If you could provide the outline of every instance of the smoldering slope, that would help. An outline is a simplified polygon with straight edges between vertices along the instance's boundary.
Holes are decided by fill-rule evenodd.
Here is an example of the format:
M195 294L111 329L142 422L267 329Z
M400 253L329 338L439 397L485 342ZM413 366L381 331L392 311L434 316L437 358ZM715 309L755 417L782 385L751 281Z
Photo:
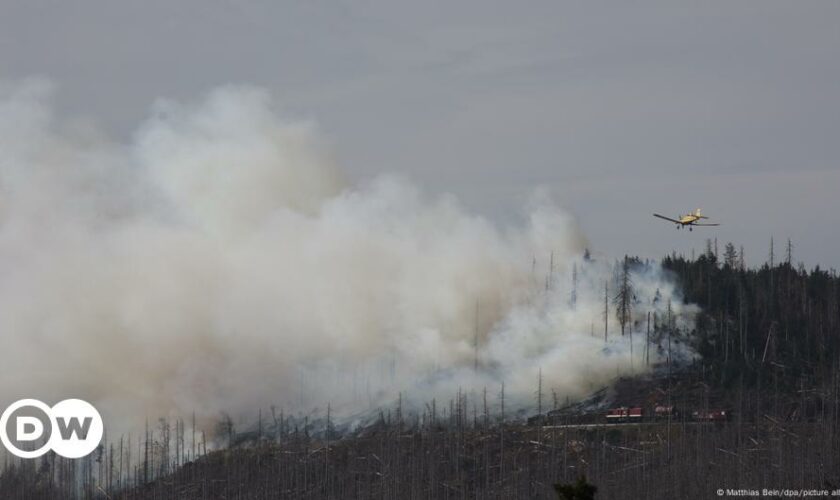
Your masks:
M416 402L449 398L458 389L496 393L504 380L509 408L531 405L540 369L546 391L574 398L620 374L642 370L643 335L635 335L635 359L631 362L629 336L621 337L611 311L611 341L603 341L604 284L613 282L613 262L582 260L585 240L572 218L542 197L526 208L521 227L500 227L463 209L452 196L427 196L408 181L386 175L363 184L347 184L311 124L282 119L264 90L246 87L223 87L190 104L159 100L129 145L112 142L89 123L53 117L50 85L41 80L0 87L0 399L34 397L53 402L77 396L97 404L109 424L137 422L149 416L246 414L271 405L302 412L330 402L335 412L349 414L404 398ZM663 315L668 299L683 328L689 328L694 308L683 304L672 283L654 265L633 270L635 319L653 310ZM571 301L573 269L576 274L576 301Z

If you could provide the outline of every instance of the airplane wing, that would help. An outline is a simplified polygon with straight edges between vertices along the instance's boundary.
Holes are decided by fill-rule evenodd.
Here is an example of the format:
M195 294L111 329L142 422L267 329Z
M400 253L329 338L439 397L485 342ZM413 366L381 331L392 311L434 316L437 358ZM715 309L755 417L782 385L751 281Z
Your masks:
M720 224L718 223L695 223L691 225L698 226L720 226Z
M653 216L666 220L676 223L680 223L680 221L658 214L654 213Z

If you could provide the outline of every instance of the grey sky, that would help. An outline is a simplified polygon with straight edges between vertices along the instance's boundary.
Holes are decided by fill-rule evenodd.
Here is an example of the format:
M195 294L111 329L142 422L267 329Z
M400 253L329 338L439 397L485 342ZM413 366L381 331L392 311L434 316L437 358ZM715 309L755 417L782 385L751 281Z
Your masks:
M329 2L211 1L0 1L0 78L12 80L33 75L47 76L59 85L57 104L62 113L92 117L118 138L126 139L157 97L195 99L214 85L247 82L270 89L291 115L316 120L349 174L364 179L382 172L405 172L431 193L452 192L471 208L499 220L512 219L535 186L547 186L561 204L576 214L595 249L615 256L627 252L656 258L672 250L702 249L707 236L744 245L751 265L765 259L771 233L780 242L793 238L796 260L840 268L840 231L838 227L840 172L840 2L575 2L439 2L333 1ZM726 224L717 230L680 232L650 216L653 211L673 214L700 207Z

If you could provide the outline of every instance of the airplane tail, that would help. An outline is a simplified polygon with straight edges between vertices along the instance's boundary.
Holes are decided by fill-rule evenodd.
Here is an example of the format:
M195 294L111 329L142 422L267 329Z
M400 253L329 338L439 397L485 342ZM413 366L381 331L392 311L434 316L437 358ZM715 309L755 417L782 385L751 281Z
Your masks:
M702 215L701 213L701 209L699 208L697 208L694 214L697 218L702 219L708 219L708 217Z

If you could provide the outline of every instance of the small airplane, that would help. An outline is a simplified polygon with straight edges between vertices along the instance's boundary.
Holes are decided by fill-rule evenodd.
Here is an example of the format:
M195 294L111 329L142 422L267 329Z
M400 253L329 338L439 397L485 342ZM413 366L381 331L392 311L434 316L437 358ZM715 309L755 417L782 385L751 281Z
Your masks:
M653 213L654 216L677 224L677 230L684 226L688 226L690 231L692 231L693 226L719 226L719 223L701 223L697 221L709 218L701 214L701 209L698 208L693 214L681 215L674 219L659 214Z

